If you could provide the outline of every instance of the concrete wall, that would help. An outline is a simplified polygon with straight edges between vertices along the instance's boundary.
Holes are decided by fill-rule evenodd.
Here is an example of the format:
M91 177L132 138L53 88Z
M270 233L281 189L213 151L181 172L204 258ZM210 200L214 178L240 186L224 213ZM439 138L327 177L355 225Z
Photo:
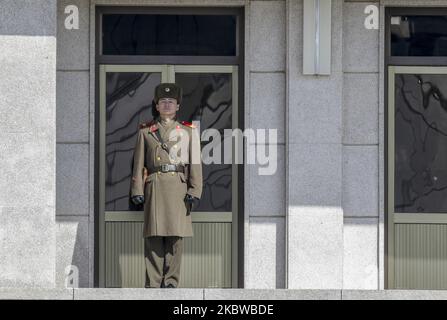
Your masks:
M250 102L246 106L246 127L256 129L278 129L278 141L273 146L270 141L265 147L273 151L275 147L278 155L277 172L272 176L262 176L258 174L259 165L246 165L248 176L245 183L246 197L248 203L246 207L246 213L249 217L249 226L246 230L248 241L247 251L245 257L245 288L285 288L285 179L285 124L286 78L285 74L286 60L285 50L286 46L285 22L286 16L286 1L250 1L247 7L247 22L249 37L246 41L248 47L246 51L248 60L246 68L249 75L249 86L244 89Z
M57 87L57 175L56 206L57 236L57 261L56 265L57 275L56 280L59 287L65 286L66 267L75 266L79 273L79 287L93 287L93 279L94 245L93 238L94 226L93 201L94 191L91 182L94 174L91 162L94 156L93 149L94 140L91 135L94 113L90 111L90 100L95 98L90 96L90 44L89 40L90 24L90 0L58 0ZM79 9L79 30L67 30L63 24L67 16L64 11L67 5L76 5Z
M332 74L327 77L301 76L302 50L302 1L290 1L288 21L289 25L288 53L289 57L288 74L289 139L288 236L288 287L312 289L383 289L383 240L383 220L379 216L379 180L383 173L383 166L379 168L379 127L379 104L379 31L364 28L365 6L372 4L379 7L379 2L357 1L333 1L332 20Z
M55 85L56 79L56 0L15 1L11 0L1 0L0 5L0 67L2 71L2 79L0 83L0 176L0 287L54 287L55 281L55 157L56 123L55 119L56 95Z
M364 25L365 16L364 11L366 6L371 5L379 6L378 2L353 1L345 2L343 9L343 157L343 208L344 212L343 259L343 289L380 289L379 271L383 266L383 258L379 256L379 123L379 31L366 29Z
M331 66L332 72L330 76L302 76L303 1L288 1L288 50L287 81L288 143L287 147L288 165L287 177L288 181L287 246L287 266L288 288L301 289L312 289L341 288L343 276L343 220L342 197L342 94L343 83L342 62L342 37L343 1L332 1L332 53Z
M375 289L382 288L383 270L383 250L380 259L379 224L379 31L363 28L364 8L370 4L380 5L376 2L354 1L333 1L332 24L332 74L328 77L302 76L302 1L250 1L249 21L250 85L245 91L250 100L249 127L279 128L279 169L286 165L286 172L281 170L273 177L264 178L257 175L256 167L250 168L247 186L250 218L246 279L246 288L265 288L284 287L301 289L332 289L336 288ZM286 230L285 238L277 234Z

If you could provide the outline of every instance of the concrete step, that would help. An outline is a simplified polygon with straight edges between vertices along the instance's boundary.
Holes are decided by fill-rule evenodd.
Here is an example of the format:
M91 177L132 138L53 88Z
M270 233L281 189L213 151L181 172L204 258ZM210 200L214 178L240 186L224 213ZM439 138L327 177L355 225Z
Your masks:
M306 290L284 289L189 289L182 288L174 289L114 288L78 288L74 289L52 288L0 288L0 300L10 299L65 300L159 300L447 300L447 291L435 290Z

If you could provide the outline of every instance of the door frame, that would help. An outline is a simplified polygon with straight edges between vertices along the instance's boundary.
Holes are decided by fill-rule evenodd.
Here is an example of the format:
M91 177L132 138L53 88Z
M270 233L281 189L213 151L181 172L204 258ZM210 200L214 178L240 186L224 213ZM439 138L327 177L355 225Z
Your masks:
M438 68L443 66L447 66L447 57L405 56L391 56L391 31L390 22L392 16L405 15L447 15L447 7L407 7L385 6L384 29L384 47L383 56L384 62L382 71L384 76L382 85L384 94L383 100L384 106L384 145L383 150L384 158L382 163L384 168L384 206L383 204L385 226L384 231L384 289L395 289L394 256L394 219L393 210L390 211L390 174L388 165L390 156L395 157L389 150L394 150L394 146L390 146L390 134L393 134L394 140L394 131L390 130L389 124L390 122L389 116L391 107L394 111L394 87L390 86L391 72L401 72L403 66L414 67L433 66ZM403 216L397 218L399 222L411 223L412 218ZM393 106L390 100L390 94L393 94ZM416 223L417 219L413 219L413 223Z
M98 177L99 163L99 119L97 115L99 111L99 77L101 64L114 65L159 65L172 64L195 65L229 65L238 67L238 128L245 131L245 93L244 89L247 78L245 67L246 36L245 21L245 4L231 7L211 6L206 7L202 6L186 7L181 5L166 7L146 5L131 6L127 5L118 5L114 6L91 4L91 22L92 30L91 45L95 48L91 55L91 61L94 61L94 69L91 73L91 77L94 82L92 93L95 107L94 126L94 160L91 168L94 191L93 195L94 211L94 260L93 264L94 278L94 287L101 287L99 272L100 259L99 254L99 181ZM236 19L236 56L160 56L140 55L136 56L116 55L102 55L102 18L104 14L181 14L216 15L234 15ZM244 288L245 274L244 269L246 220L245 213L245 191L244 178L246 169L244 164L238 164L238 180L234 182L239 185L238 204L238 214L237 221L238 227L237 234L240 241L237 245L238 258L237 263L238 276L236 288ZM244 140L244 151L246 142Z
M98 215L99 233L98 237L99 269L99 287L105 287L106 271L106 222L142 222L144 219L144 211L113 211L109 212L105 210L105 187L106 157L105 142L106 134L106 76L107 72L148 72L161 73L161 82L175 82L175 73L225 73L232 74L232 130L238 127L238 66L188 65L99 65L99 150L98 176L99 186L99 210ZM232 155L233 159L232 170L232 212L191 212L192 222L216 222L231 223L231 253L232 261L231 265L232 287L237 287L238 277L238 216L239 190L238 175L239 167L234 159L238 159L238 150L233 142Z

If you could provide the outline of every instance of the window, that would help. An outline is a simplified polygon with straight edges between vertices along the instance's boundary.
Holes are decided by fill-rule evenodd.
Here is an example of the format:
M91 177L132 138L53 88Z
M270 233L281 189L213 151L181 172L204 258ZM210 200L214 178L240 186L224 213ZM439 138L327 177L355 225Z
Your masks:
M390 26L391 36L391 56L447 56L447 15L403 15L401 16L391 16L391 22Z
M236 56L236 43L237 17L233 15L200 15L160 14L104 14L102 21L102 33L103 50L102 54L107 55L177 55L200 56Z

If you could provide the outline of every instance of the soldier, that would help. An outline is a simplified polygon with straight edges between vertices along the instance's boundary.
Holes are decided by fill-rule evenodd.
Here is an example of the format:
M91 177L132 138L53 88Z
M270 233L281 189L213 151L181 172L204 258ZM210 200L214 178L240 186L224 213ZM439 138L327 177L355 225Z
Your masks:
M134 156L134 161L131 191L131 199L136 204L144 204L144 226L143 230L146 273L146 280L145 287L161 287L176 288L179 282L181 258L183 250L183 237L193 237L190 211L195 207L202 194L202 172L200 152L200 141L198 131L191 123L183 121L178 122L176 114L180 107L182 96L182 91L180 87L172 83L162 83L156 87L153 102L154 121L140 125ZM183 144L177 143L183 138ZM177 150L181 151L178 157Z

